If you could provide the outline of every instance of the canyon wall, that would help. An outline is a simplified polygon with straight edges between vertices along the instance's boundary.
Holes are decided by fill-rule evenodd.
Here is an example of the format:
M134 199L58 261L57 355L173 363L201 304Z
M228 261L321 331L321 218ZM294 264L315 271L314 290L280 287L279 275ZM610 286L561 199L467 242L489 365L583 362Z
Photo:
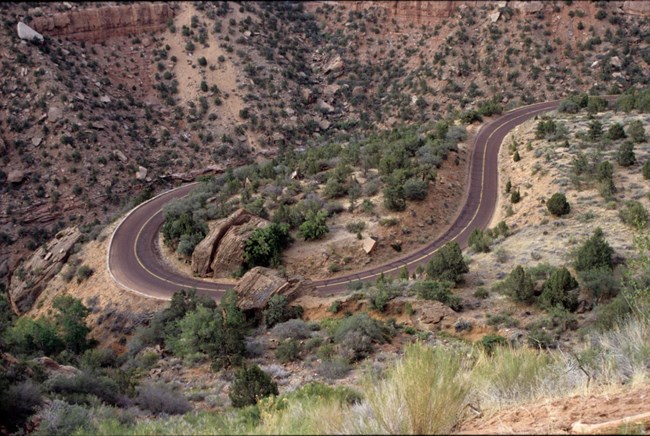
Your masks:
M135 3L135 4L82 9L36 17L30 22L30 26L42 34L53 38L58 37L94 42L102 41L112 37L128 36L146 32L161 30L165 27L168 19L173 17L174 13L173 7L168 3Z

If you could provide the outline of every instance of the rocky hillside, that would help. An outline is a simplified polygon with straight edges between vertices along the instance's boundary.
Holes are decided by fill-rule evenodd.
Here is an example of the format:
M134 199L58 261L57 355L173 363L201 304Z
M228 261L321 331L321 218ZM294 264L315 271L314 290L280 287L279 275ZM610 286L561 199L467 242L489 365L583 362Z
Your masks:
M179 181L234 166L259 156L405 123L411 124L446 116L477 120L476 109L492 98L510 106L560 97L572 91L617 92L647 81L650 56L647 2L469 2L354 2L266 3L205 2L152 4L70 3L13 3L1 5L0 56L3 62L0 77L0 155L3 165L0 175L0 274L4 283L25 257L64 227L79 225L85 239L94 237L97 228L128 206ZM43 42L27 42L16 35L19 21L43 34Z

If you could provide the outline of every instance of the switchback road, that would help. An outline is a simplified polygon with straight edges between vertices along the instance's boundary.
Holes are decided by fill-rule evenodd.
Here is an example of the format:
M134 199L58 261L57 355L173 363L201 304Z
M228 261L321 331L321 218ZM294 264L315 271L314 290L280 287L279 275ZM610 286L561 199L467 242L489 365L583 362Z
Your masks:
M498 152L505 135L516 126L537 115L557 108L559 100L526 106L512 110L483 126L475 137L470 162L470 171L465 201L455 220L447 230L434 241L420 249L381 265L331 279L314 281L321 296L345 291L349 282L375 280L382 272L386 275L393 274L405 266L412 272L418 265L424 265L439 248L449 241L455 241L463 248L467 246L470 234L475 229L486 229L494 212L498 196ZM108 252L107 266L112 279L123 288L148 297L169 300L174 293L182 288L196 288L198 293L218 298L233 285L189 277L169 268L162 259L158 246L158 234L163 222L162 207L171 200L182 197L194 188L195 182L163 193L140 205L127 214L112 235Z

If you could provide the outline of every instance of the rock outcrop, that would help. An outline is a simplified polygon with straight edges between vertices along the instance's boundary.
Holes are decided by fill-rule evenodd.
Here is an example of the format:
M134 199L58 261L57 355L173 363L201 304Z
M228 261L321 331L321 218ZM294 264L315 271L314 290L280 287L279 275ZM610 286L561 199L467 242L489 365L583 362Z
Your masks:
M147 2L127 5L109 6L58 13L48 16L34 17L31 23L36 30L50 37L64 37L92 42L98 42L113 37L127 36L140 33L160 30L164 28L168 19L173 17L174 13L172 6L167 3L152 3Z
M246 311L251 310L261 310L267 307L269 299L275 295L284 295L290 303L300 296L310 294L315 291L315 287L310 280L297 276L287 279L280 277L276 271L268 268L259 267L255 267L245 274L234 289L237 295L238 307L242 310Z
M75 244L80 240L81 233L77 227L70 227L59 232L52 240L38 248L32 257L15 270L12 276L9 288L9 295L14 309L20 314L27 312L52 278L61 270Z
M50 378L58 376L65 377L72 377L78 375L82 371L75 367L67 365L62 365L50 358L45 356L43 357L39 357L34 359L34 361L40 364L44 367L47 374Z
M637 15L646 17L650 17L650 2L644 1L624 1L621 7L622 11L627 14L633 15Z
M238 269L243 261L244 243L254 229L265 226L269 222L251 214L243 209L239 209L228 217L219 221L204 239L195 247L191 261L192 272L202 277L212 276L217 277L228 277Z

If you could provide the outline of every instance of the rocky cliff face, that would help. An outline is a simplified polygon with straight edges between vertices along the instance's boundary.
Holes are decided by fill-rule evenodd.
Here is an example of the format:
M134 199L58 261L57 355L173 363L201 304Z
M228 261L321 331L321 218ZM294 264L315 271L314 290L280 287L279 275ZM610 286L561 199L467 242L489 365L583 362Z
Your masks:
M243 261L244 243L252 231L256 228L265 226L268 222L256 216L252 215L243 209L239 209L227 218L219 221L206 237L196 246L192 256L192 272L202 277L212 276L216 277L228 277L237 270Z
M135 3L137 4L91 8L67 12L58 13L47 16L34 17L30 25L36 30L46 36L53 37L62 37L93 42L105 40L112 37L123 36L159 30L165 26L169 18L173 17L174 13L172 6L167 3Z
M487 2L473 0L447 1L367 1L341 2L356 11L360 11L371 8L380 8L386 11L388 19L394 19L401 24L429 25L441 22L445 19L452 17L457 10L462 10L469 7L477 7ZM491 1L497 8L508 7L518 11L524 15L529 15L545 10L553 11L554 2L513 0L515 1ZM627 14L645 16L650 16L650 2L638 1L619 1L614 2L621 12ZM592 8L590 1L574 1L573 6L588 10Z
M14 309L20 314L27 312L52 278L59 272L67 260L72 249L82 236L78 228L72 227L60 231L52 240L38 248L31 258L21 265L14 273L10 282L9 295Z
M401 23L408 24L412 23L418 25L438 22L442 19L451 17L457 7L475 6L479 1L457 1L448 0L444 1L391 1L387 2L379 1L357 1L353 2L353 9L359 11L373 7L382 8L386 10L389 19L395 19Z

